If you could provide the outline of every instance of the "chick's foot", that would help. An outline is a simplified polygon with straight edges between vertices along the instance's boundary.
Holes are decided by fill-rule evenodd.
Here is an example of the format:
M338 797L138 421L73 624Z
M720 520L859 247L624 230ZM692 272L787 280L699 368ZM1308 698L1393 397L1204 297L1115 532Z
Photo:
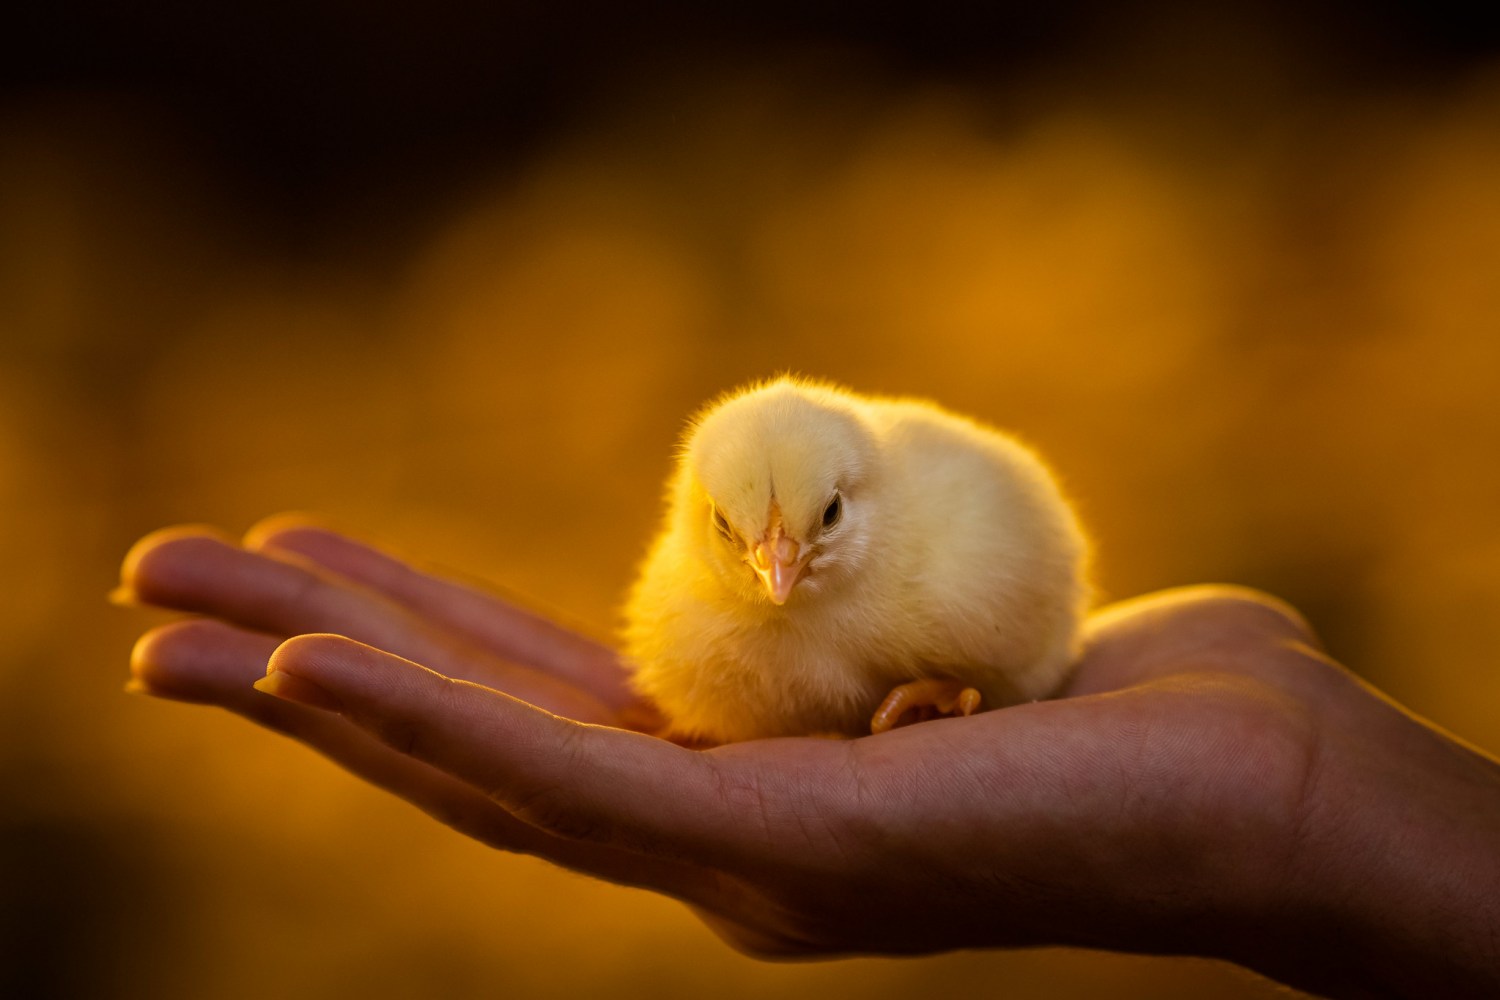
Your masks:
M969 716L978 710L981 700L980 691L954 680L937 678L926 678L897 686L885 698L871 719L871 732L877 734L901 725L905 716L912 715L905 723L924 721L941 716Z

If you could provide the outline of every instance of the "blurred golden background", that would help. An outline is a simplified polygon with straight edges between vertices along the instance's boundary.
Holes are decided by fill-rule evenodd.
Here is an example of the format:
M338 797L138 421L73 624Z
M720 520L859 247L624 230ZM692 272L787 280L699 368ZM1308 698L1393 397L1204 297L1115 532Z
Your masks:
M1500 45L1453 5L1228 5L1062 3L1043 11L914 4L898 15L773 4L753 12L450 3L363 6L315 3L150 4L145 12L68 3L26 14L0 43L0 546L6 568L0 638L0 995L195 998L948 995L1170 997L1274 995L1272 986L1220 964L1055 951L773 966L731 954L677 904L485 851L280 739L220 713L121 695L130 643L156 616L106 607L120 557L138 535L168 522L207 521L236 530L282 508L308 509L444 567L501 582L606 634L648 534L682 417L723 388L789 368L867 390L925 395L1018 432L1058 468L1096 537L1105 597L1212 579L1263 586L1304 608L1340 658L1401 701L1472 742L1500 750L1500 76Z

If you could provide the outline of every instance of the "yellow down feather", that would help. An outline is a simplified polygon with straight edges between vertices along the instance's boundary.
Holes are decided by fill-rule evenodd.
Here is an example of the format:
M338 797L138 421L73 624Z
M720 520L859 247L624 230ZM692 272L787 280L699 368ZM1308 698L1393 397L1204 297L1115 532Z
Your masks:
M771 736L869 732L871 715L894 686L922 677L948 677L980 690L985 709L1048 696L1063 683L1076 653L1078 627L1087 602L1085 537L1052 476L1034 454L1009 436L920 400L864 397L827 384L787 376L730 393L706 407L690 424L669 487L664 521L626 603L625 649L637 689L663 710L676 737L717 743ZM753 548L769 534L806 559L783 603L776 603L754 568Z

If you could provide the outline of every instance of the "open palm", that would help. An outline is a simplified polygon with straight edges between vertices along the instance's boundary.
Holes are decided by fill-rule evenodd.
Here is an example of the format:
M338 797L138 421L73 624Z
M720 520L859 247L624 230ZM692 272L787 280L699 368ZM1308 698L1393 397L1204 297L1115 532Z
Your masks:
M431 575L340 534L282 517L260 526L243 545L205 529L170 529L142 540L127 559L124 585L133 599L201 616L150 631L137 646L132 670L148 694L222 706L298 739L472 837L613 881L652 888L688 902L726 939L750 953L818 955L1057 943L1226 956L1295 982L1307 976L1259 953L1260 941L1239 932L1269 908L1286 907L1346 876L1321 851L1329 814L1355 806L1316 791L1375 751L1406 763L1383 776L1418 798L1434 786L1423 765L1452 756L1451 741L1391 706L1317 651L1307 627L1285 606L1245 590L1203 587L1169 592L1105 609L1091 619L1086 650L1065 696L848 741L777 738L693 751L650 736L659 721L634 697L613 651L490 595ZM1446 770L1458 782L1496 774L1495 762L1477 754Z

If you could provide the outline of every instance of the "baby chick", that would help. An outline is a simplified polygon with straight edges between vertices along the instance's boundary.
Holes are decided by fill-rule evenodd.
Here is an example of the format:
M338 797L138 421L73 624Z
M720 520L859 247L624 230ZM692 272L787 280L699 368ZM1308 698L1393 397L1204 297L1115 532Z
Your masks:
M1055 693L1069 670L1087 597L1085 540L1049 471L1033 454L1008 436L923 401L865 397L822 383L785 376L726 395L700 412L689 427L668 492L667 516L627 601L625 645L638 691L655 702L670 720L668 735L688 742L718 743L781 735L859 735L891 728L903 715L964 714Z

